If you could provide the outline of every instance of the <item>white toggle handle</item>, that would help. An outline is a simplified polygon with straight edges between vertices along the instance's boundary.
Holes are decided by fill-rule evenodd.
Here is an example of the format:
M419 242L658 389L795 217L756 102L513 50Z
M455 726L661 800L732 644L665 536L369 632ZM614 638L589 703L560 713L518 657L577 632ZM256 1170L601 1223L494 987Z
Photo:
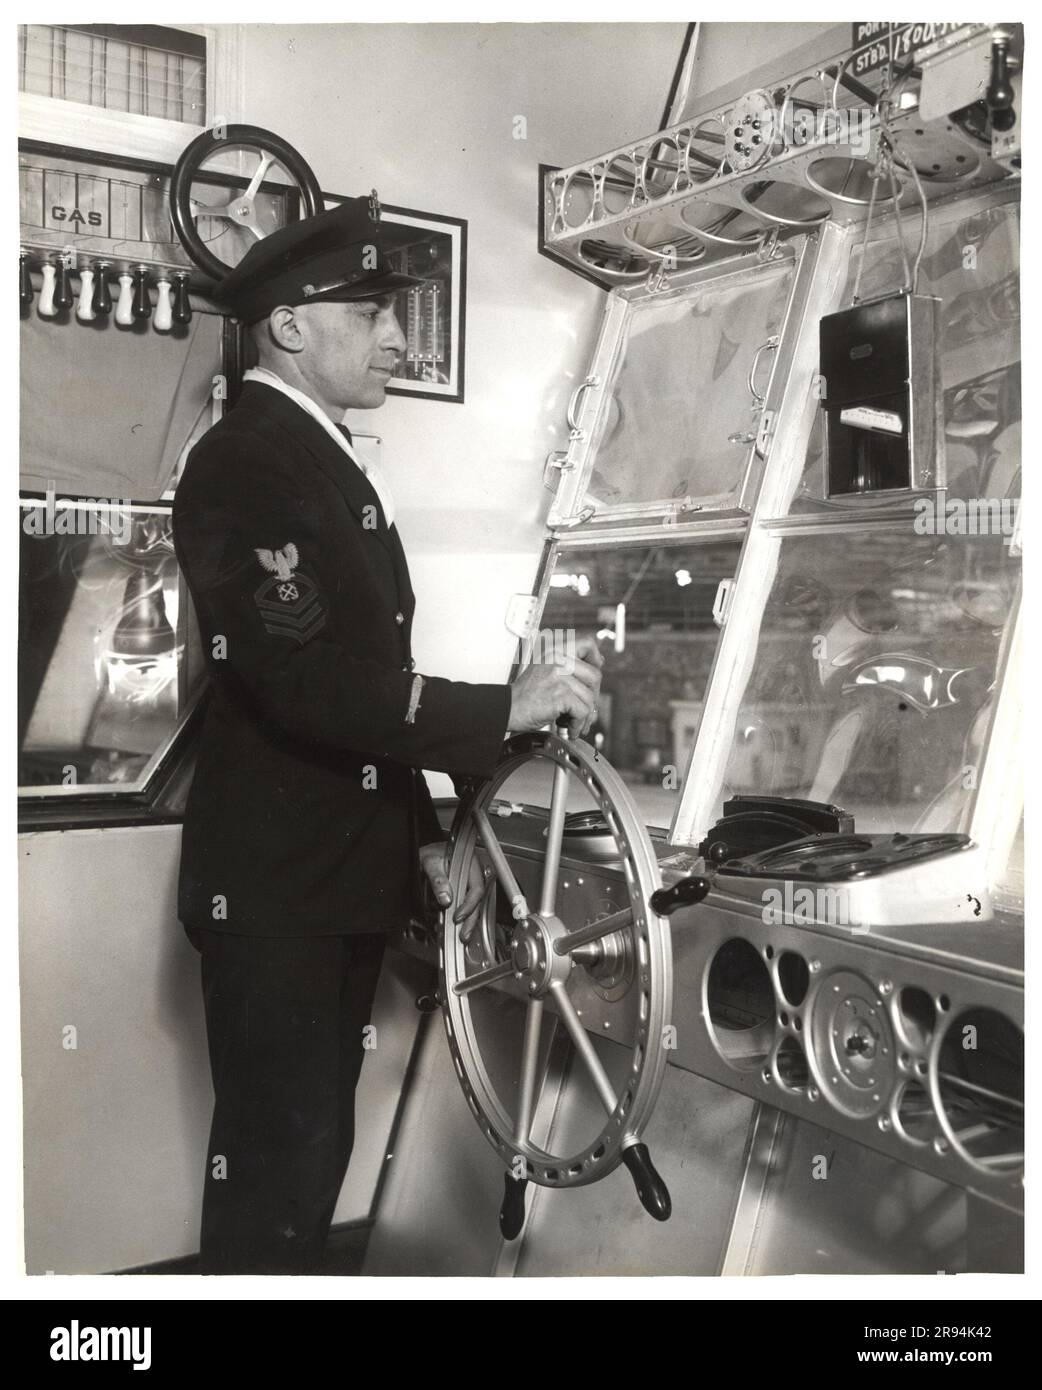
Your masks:
M157 282L157 302L153 320L155 329L162 332L169 331L173 322L172 313L171 284L168 279L160 278Z
M118 276L120 288L115 315L115 322L124 327L132 326L134 322L132 310L133 306L133 276L128 273L123 273Z
M89 268L84 268L81 272L81 286L76 311L77 320L88 322L97 318L92 306L95 272Z
M719 628L723 628L727 620L734 583L733 578L726 578L719 581L713 604L712 614L715 625Z
M41 266L42 284L38 308L40 315L49 317L56 316L57 312L54 303L56 268L53 263L45 261Z

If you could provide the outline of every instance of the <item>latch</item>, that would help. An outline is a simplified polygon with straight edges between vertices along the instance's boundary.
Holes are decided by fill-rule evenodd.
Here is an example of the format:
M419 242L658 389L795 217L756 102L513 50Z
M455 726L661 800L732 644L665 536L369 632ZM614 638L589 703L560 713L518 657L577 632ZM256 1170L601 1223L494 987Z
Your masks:
M729 616L734 585L734 578L726 578L719 581L714 599L712 613L714 624L721 629L725 626Z

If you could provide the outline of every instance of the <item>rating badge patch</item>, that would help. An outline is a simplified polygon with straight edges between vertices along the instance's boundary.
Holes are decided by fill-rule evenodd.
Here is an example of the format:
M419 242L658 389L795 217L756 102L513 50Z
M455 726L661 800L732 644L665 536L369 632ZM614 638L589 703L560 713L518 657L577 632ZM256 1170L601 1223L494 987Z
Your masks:
M325 603L316 585L304 575L295 572L300 562L299 551L293 543L288 543L278 550L256 549L255 554L269 576L255 592L254 598L266 630L273 635L288 637L302 644L315 635L326 623Z

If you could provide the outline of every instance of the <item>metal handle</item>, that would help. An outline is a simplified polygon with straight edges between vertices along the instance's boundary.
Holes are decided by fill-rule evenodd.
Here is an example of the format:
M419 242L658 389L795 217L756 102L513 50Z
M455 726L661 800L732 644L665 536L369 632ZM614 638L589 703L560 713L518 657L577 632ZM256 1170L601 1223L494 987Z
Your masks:
M566 416L573 438L584 438L580 423L582 411L583 393L594 388L599 385L599 378L592 376L585 379L573 392L569 402Z
M768 351L776 351L779 344L779 336L773 336L759 346L754 354L748 378L748 386L753 399L755 410L761 410L765 407L766 396L759 393L756 388L755 379L762 354Z

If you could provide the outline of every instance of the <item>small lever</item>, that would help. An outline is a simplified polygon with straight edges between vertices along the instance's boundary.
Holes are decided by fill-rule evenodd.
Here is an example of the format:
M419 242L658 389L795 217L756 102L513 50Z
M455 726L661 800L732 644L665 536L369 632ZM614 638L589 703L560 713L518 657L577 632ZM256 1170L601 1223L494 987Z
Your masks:
M651 895L650 904L655 912L662 916L668 916L681 907L694 905L702 901L712 889L712 880L702 875L691 875L680 880L671 887L658 889Z
M501 1207L499 1223L502 1236L505 1240L512 1241L520 1234L525 1218L525 1196L527 1185L527 1179L516 1179L511 1171L507 1170L504 1175L504 1199Z
M1009 131L1017 121L1014 107L1015 93L1010 79L1009 62L1009 35L999 35L992 42L990 78L985 98L993 128L1000 133Z
M633 1178L638 1197L647 1212L658 1221L668 1221L672 1210L670 1195L664 1182L652 1163L647 1146L641 1142L629 1146L623 1150L623 1160Z

